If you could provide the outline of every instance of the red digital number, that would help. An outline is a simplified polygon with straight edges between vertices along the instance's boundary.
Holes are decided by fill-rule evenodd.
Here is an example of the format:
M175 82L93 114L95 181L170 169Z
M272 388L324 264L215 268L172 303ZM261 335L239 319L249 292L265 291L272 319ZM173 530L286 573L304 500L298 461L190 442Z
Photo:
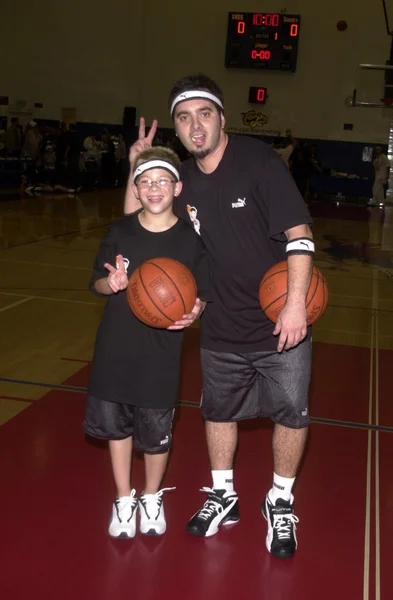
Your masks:
M260 13L257 13L253 14L253 25L257 26L261 26L264 25L270 27L278 27L279 25L279 15L277 14L267 14L265 15Z
M258 52L258 51L254 49L251 53L251 58L254 60L258 60L256 59L263 60L270 60L271 54L272 53L268 50L264 51L262 50Z
M257 101L259 102L263 102L265 98L265 89L262 88L257 90Z
M298 34L299 27L298 24L292 24L290 28L290 36L292 37L296 37Z
M239 21L237 27L237 33L240 34L244 34L245 32L245 22L243 21Z
M270 15L266 15L266 18L265 22L266 26L277 27L279 24L279 15L269 14Z

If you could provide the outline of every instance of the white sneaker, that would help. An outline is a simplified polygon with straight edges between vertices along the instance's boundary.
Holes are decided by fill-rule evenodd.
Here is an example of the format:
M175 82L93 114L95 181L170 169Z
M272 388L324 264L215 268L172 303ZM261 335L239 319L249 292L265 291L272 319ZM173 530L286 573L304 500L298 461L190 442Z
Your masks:
M112 515L109 527L109 535L118 538L134 538L136 531L136 516L138 501L135 497L136 492L134 488L131 492L130 496L125 496L117 498L113 504Z
M166 529L166 523L163 502L163 496L164 492L173 490L176 488L165 488L154 494L144 494L139 498L140 514L140 529L141 533L149 535L161 535L165 533Z

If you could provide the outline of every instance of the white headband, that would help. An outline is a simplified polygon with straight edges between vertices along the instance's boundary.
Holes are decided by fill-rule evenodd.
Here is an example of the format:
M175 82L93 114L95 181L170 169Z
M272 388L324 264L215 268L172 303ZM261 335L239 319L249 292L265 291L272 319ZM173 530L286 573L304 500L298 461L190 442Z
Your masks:
M133 182L144 172L151 169L156 168L162 168L168 170L174 174L178 181L180 181L180 177L179 173L175 167L168 162L163 160L150 160L138 166L133 175Z
M209 92L197 90L187 91L180 94L176 97L171 106L171 110L170 111L172 116L175 106L180 102L188 100L193 99L205 98L210 100L219 106L220 106L223 111L223 105L220 99L215 95Z

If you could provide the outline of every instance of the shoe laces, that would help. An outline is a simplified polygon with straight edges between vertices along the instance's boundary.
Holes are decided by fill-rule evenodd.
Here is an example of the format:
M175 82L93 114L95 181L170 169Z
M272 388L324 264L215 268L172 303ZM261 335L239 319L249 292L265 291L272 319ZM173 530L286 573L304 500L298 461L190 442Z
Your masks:
M168 491L172 491L177 488L173 487L171 488L164 488L160 490L154 494L145 494L141 496L139 500L143 506L145 511L148 518L157 519L160 513L161 508L163 501L163 494Z
M206 520L210 518L214 512L220 513L224 510L221 502L216 500L220 500L220 498L217 494L214 489L207 487L203 487L200 491L208 493L208 498L199 512L198 517L203 520Z
M292 513L285 515L274 515L273 520L273 528L277 530L277 535L279 540L291 539L292 528L296 529L296 525L299 521L298 517Z
M137 499L135 498L136 492L135 488L131 492L130 496L125 496L117 498L115 502L117 508L119 519L120 521L124 520L128 520L132 515L137 505Z

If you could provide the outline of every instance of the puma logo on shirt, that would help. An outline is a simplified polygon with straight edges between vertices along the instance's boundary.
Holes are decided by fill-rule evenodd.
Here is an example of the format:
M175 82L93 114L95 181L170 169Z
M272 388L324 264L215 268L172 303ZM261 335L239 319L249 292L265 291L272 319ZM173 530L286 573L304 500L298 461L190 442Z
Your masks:
M246 206L246 198L242 198L244 199L238 199L238 201L233 203L232 204L232 208L240 208Z

